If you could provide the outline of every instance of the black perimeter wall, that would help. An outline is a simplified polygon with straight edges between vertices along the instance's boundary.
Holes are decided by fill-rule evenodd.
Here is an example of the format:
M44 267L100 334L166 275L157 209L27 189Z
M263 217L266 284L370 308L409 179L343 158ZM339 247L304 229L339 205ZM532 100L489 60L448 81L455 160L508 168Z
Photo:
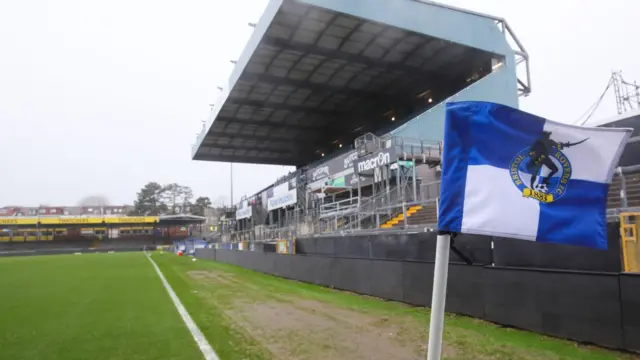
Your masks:
M496 323L555 336L612 348L640 351L640 275L619 274L620 256L612 250L593 252L588 249L546 244L537 244L524 241L460 235L455 241L457 247L473 258L475 265L467 265L452 253L448 281L446 311L484 319ZM298 239L296 246L297 255L283 255L270 252L201 249L196 252L197 257L218 261L281 277L359 293L420 306L430 307L431 302L435 249L435 232L422 234ZM547 269L552 266L559 266L565 269Z

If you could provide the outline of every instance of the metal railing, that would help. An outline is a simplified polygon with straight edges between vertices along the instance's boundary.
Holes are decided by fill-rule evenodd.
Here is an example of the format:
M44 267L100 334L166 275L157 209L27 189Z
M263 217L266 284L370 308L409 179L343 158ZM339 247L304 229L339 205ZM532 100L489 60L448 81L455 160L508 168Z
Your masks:
M383 137L383 139L390 138L392 142L392 146L396 149L398 156L401 160L405 160L413 158L417 156L429 158L441 158L443 148L442 147L442 142L437 140L429 140L388 135L387 137Z
M418 201L423 202L433 201L437 199L440 195L440 187L441 181L433 181L426 183L420 184L419 188Z
M358 209L358 213L365 214L374 214L380 212L382 207L386 207L398 203L398 197L397 186L391 186L389 189L379 193L367 198L361 202Z
M609 221L617 221L621 213L628 212L640 212L640 166L630 166L626 167L620 167L616 169L616 174L613 179L610 189L607 210L607 217Z
M340 215L352 212L358 208L358 204L361 198L358 197L351 197L351 198L334 202L324 204L320 205L320 217L323 218L329 216L336 215Z
M399 194L395 187L368 198L361 198L359 206L357 197L322 205L315 209L310 209L305 211L295 210L285 217L287 221L282 221L279 228L270 227L262 231L258 234L254 233L255 229L242 232L235 232L232 238L244 241L265 241L288 237L292 237L301 226L305 228L303 235L312 235L356 233L411 231L435 228L437 222L437 207L440 191L440 180L420 184L416 199ZM609 203L607 214L609 221L617 221L623 213L640 213L640 167L618 168L612 183L609 195ZM405 221L401 222L390 229L380 229L380 225L397 214L403 213L407 219L406 212L411 206L418 206L429 207L429 211L436 212L430 214L431 221L412 225Z
M238 231L234 231L226 235L229 237L226 242L270 242L280 240L290 240L295 239L297 232L296 226L290 225L282 227L270 226L262 226L247 230Z
M402 222L391 229L379 229L379 225L393 214L406 213L407 209L414 205L428 206L436 212L435 217L437 223L437 207L440 191L440 180L420 184L417 199L413 200L399 197L394 189L389 191L389 198L386 193L382 193L361 202L355 213L360 215L360 223L369 221L368 226L364 225L359 227L355 226L342 227L338 226L324 226L323 231L316 232L325 234L332 228L337 232L344 233L369 232L374 231L375 233L393 231L415 231L415 228L430 229L435 228L436 223L426 223L412 226ZM609 195L609 205L607 211L608 221L617 221L621 214L628 212L635 212L640 213L640 166L632 166L630 167L618 168L612 183Z

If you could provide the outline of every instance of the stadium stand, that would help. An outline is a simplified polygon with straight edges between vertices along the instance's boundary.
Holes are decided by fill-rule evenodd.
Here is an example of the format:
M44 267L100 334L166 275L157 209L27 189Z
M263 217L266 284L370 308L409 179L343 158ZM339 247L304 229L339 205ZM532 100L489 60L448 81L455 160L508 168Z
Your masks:
M101 215L79 216L59 215L23 216L34 212L24 211L19 207L17 211L3 211L13 215L0 217L0 254L6 254L19 252L78 251L97 251L140 250L160 245L171 245L174 241L188 238L193 235L201 233L201 225L206 219L202 217L189 215L155 216L131 217L127 216Z
M360 231L398 231L435 222L437 197L431 187L438 179L445 103L452 100L485 100L518 107L518 96L530 93L527 53L504 19L429 2L398 0L382 2L375 7L355 6L350 2L305 0L301 1L271 1L236 64L228 85L224 88L192 150L194 160L293 165L298 169L256 194L241 198L230 226L221 227L220 241L273 241L301 236ZM515 68L523 63L525 77L519 78Z

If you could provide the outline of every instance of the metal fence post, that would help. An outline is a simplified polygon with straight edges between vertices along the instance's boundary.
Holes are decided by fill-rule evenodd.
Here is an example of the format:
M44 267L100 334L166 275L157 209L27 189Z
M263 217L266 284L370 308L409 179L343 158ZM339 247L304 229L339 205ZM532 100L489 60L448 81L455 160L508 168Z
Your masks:
M621 167L616 168L620 178L621 189L620 191L621 207L624 209L628 208L627 190L626 181L623 171Z
M404 201L403 201L402 205L403 219L404 228L408 227L407 226L407 218L406 205Z

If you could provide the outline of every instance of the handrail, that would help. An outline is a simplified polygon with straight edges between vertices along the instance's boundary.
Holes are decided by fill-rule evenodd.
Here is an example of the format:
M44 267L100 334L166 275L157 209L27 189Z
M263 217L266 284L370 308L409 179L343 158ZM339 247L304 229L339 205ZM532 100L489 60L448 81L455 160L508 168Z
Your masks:
M338 212L353 209L358 207L358 203L359 197L353 197L351 198L321 205L320 208L320 214L321 216L329 214L334 212Z
M378 200L383 199L385 199L387 195L388 192L390 196L395 196L391 194L396 194L397 192L397 186L395 185L391 187L390 187L388 191L386 191L382 192L370 197L366 198L366 200L365 201L360 203L360 208L362 208L374 203Z

